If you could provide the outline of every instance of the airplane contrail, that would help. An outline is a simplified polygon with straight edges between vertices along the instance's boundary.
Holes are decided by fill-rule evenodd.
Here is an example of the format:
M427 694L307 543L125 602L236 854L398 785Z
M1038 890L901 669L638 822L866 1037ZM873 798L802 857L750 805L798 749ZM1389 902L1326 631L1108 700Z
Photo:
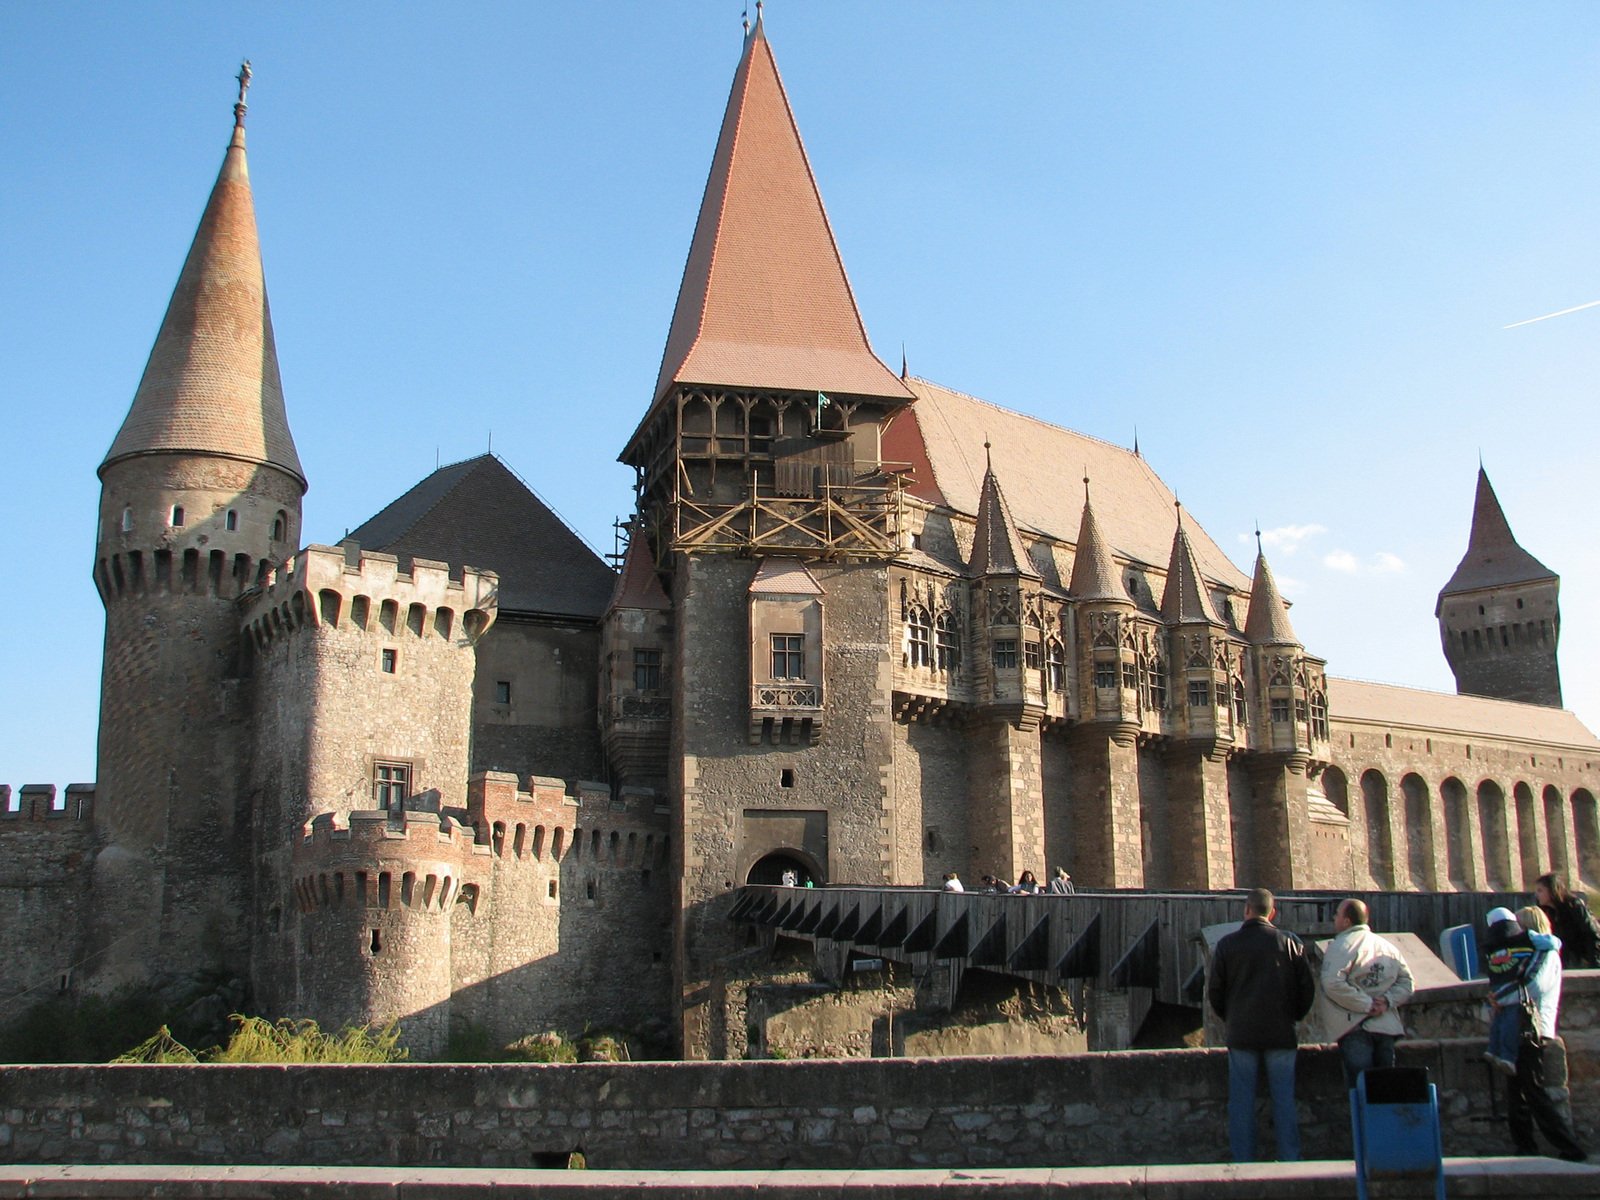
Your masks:
M1510 329L1541 321L1546 320L1591 308L1600 306L1600 299L1566 309L1506 325L1502 329Z

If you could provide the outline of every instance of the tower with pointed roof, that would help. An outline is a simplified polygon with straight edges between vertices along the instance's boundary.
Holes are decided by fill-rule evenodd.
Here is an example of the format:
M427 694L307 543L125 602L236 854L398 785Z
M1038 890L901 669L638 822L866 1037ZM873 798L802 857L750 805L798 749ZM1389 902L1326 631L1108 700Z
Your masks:
M1485 470L1480 464L1467 551L1439 594L1436 609L1443 651L1455 677L1457 692L1556 707L1563 706L1557 650L1560 628L1559 577L1518 544Z
M250 823L238 800L245 768L246 666L236 599L298 545L305 480L286 417L250 187L244 128L247 63L223 161L128 413L99 469L102 486L93 576L107 613L98 756L98 793L107 843L96 859L94 881L100 924L91 939L95 975L105 987L199 966L241 973L246 969Z

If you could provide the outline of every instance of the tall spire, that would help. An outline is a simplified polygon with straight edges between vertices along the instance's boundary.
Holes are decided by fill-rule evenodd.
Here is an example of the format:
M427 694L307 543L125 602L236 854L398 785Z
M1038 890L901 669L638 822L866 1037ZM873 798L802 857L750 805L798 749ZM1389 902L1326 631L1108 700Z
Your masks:
M233 130L225 156L130 409L100 469L128 456L166 452L205 453L274 465L304 483L304 474L288 427L263 273L245 150L245 96L251 75L248 61L241 66Z
M1258 550L1251 591L1251 597L1244 630L1247 640L1256 644L1298 645L1299 641L1289 620L1287 608L1274 580L1263 551Z
M982 576L1001 574L1038 578L1038 573L1032 566L991 464L986 470L980 494L971 562L972 572Z
M1221 624L1209 597L1194 551L1182 522L1181 504L1178 508L1178 522L1170 555L1166 584L1161 604L1161 615L1170 624L1204 623Z
M1069 588L1070 595L1079 600L1127 600L1110 547L1096 519L1089 494L1089 478L1085 476L1085 498Z
M1440 592L1440 596L1498 586L1544 579L1557 579L1556 575L1517 543L1484 468L1480 462L1468 548L1451 578Z
M764 30L759 6L735 77L698 218L656 386L656 400L675 382L775 388L910 399L910 393L871 349Z
M607 609L624 608L664 611L670 610L671 606L654 568L642 522L635 517L619 575Z

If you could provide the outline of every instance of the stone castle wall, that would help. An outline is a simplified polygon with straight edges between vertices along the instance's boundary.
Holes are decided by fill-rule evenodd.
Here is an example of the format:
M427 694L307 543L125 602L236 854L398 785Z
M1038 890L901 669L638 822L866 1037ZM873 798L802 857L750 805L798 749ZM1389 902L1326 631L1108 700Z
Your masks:
M5 897L7 917L0 925L0 990L20 1009L76 985L91 905L92 859L98 847L98 832L93 820L95 793L93 784L70 784L60 794L54 785L0 785L0 894Z
M528 1166L581 1151L592 1169L1063 1166L1148 1162L1220 1162L1226 1158L1226 1051L1199 1049L1031 1057L494 1066L158 1067L19 1067L7 1071L2 1092L9 1119L0 1130L0 1158L13 1162L66 1162ZM1482 1037L1400 1043L1400 1064L1426 1067L1439 1088L1446 1156L1509 1152L1501 1098L1481 1062ZM1307 1159L1350 1157L1348 1110L1336 1052L1326 1048L1301 1051L1297 1091ZM1600 1117L1600 1045L1592 1031L1597 977L1569 976L1563 1013L1587 1012L1591 1024L1568 1037L1579 1135L1592 1146Z
M472 706L471 771L508 772L522 776L558 770L569 778L596 779L604 775L596 701L596 681L599 670L599 637L594 625L533 619L503 612L478 644ZM510 699L502 703L496 689L504 683Z

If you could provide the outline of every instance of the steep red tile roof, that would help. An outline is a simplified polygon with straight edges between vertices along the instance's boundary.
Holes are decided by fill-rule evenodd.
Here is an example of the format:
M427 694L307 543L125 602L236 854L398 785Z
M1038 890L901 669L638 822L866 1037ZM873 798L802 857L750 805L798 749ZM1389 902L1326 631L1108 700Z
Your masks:
M1086 481L1086 492L1068 592L1079 600L1129 600L1121 582L1120 574L1104 535L1101 531L1088 494Z
M1440 592L1441 601L1445 595L1503 585L1558 577L1517 543L1485 470L1480 465L1468 548L1451 578Z
M656 572L646 537L636 520L630 536L622 567L607 609L624 608L663 611L670 610L671 604Z
M1172 547L1167 573L1166 585L1161 604L1161 614L1166 621L1176 624L1199 623L1222 624L1209 598L1209 591L1203 579L1191 544L1180 516Z
M272 464L304 482L304 476L288 425L265 286L247 165L241 107L228 149L130 409L100 469L128 456L153 452L198 452Z
M1041 533L1070 543L1080 526L1080 502L1076 489L1062 483L1087 473L1093 480L1096 516L1107 547L1120 562L1135 561L1160 571L1169 559L1175 497L1145 459L1123 448L913 377L907 381L917 401L894 414L881 442L884 460L920 462L910 494L976 516L985 466L980 447L990 440L994 459L1005 467L1007 505L1020 531ZM1185 528L1205 580L1244 592L1250 582L1189 514Z
M970 567L974 574L982 576L1001 574L1038 578L1038 572L1032 567L994 471L991 465L986 470L981 488Z
M1299 641L1290 622L1286 605L1279 591L1263 553L1258 552L1244 632L1248 640L1257 644L1298 645Z
M759 21L748 36L726 110L665 349L654 397L658 402L673 383L691 383L846 393L910 399L907 389L872 352L767 39Z

